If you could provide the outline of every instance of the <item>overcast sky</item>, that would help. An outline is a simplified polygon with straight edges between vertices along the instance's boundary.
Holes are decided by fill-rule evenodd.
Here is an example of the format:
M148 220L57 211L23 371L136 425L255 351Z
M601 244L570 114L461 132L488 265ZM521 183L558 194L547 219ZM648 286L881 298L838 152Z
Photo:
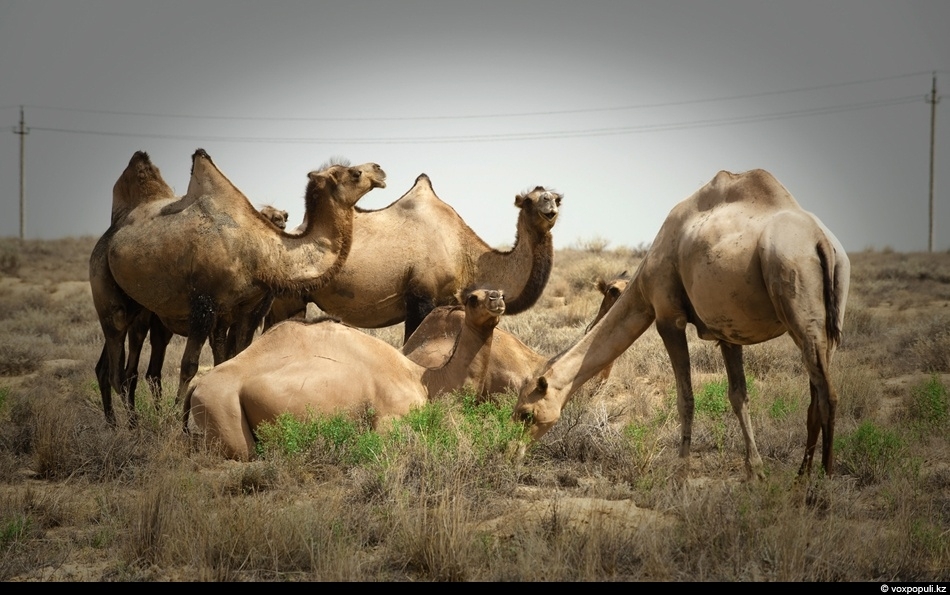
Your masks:
M19 106L26 113L26 237L41 238L101 234L108 226L113 184L136 150L147 150L177 193L185 192L193 150L202 147L256 206L271 203L290 212L292 225L302 218L306 174L334 156L379 163L388 173L388 187L368 194L360 205L378 209L401 197L420 173L428 173L436 190L487 243L504 248L515 240L515 194L542 184L566 194L554 235L558 249L598 238L612 247L650 243L670 209L722 170L768 169L852 251L870 248L916 251L927 249L931 77L936 71L938 90L950 88L950 3L945 0L642 1L562 0L448 2L444 0L312 2L167 1L0 2L0 229L2 238L19 234ZM950 98L937 104L935 250L950 248Z

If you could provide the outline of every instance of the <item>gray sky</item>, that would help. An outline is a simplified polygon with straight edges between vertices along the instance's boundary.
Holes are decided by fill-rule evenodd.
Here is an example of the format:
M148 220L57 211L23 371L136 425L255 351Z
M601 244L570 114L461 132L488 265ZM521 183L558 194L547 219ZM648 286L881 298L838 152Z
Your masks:
M515 240L515 194L540 184L566 194L554 241L559 248L600 237L613 247L651 242L669 210L721 170L739 171L760 167L769 170L852 251L871 247L910 251L927 249L931 72L937 71L938 89L950 89L950 2L939 0L656 1L560 0L449 2L443 0L314 2L168 1L0 1L0 163L0 237L18 236L19 138L14 133L22 104L26 113L27 238L99 235L108 227L112 186L135 150L147 150L177 193L186 191L192 151L201 146L257 207L268 202L290 211L292 225L302 218L306 173L335 156L379 163L388 173L388 187L365 196L360 206L379 209L400 197L424 171L437 191L490 245L507 246ZM950 250L950 98L937 105L935 249Z

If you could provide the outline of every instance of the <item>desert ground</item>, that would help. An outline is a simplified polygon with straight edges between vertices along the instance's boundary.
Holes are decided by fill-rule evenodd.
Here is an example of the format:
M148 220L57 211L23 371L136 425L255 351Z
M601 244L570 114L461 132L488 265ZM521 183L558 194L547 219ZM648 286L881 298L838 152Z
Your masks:
M950 254L867 249L850 255L853 270L843 338L831 371L839 398L835 439L836 471L827 477L817 465L810 477L800 479L809 391L800 353L787 336L744 349L753 428L766 467L764 480L745 480L742 432L724 393L726 375L717 346L689 334L696 410L688 471L678 459L679 430L672 370L659 336L651 328L618 359L607 382L590 382L575 396L554 428L519 457L510 411L517 396L512 391L480 404L463 391L442 397L387 436L339 419L278 424L259 434L259 458L248 463L226 461L182 434L175 396L184 339L175 336L168 351L159 398L141 381L135 398L139 424L131 429L123 402L116 396L117 428L105 423L94 368L104 342L88 284L88 260L96 237L45 241L0 240L0 581L352 580L677 581L947 581L950 572ZM636 268L645 248L615 247L595 238L556 252L552 276L539 303L525 313L503 318L501 325L544 356L553 356L579 339L601 303L595 282ZM368 332L399 347L402 325ZM201 366L212 363L206 346Z

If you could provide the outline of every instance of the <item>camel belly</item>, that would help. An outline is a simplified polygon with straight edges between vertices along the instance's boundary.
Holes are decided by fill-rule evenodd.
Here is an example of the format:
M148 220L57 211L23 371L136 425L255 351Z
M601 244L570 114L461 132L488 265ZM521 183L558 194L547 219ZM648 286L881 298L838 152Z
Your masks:
M755 266L747 266L740 269L716 266L711 262L705 266L695 267L682 278L694 317L694 323L701 339L722 340L735 344L746 345L763 342L777 337L787 331L780 319L770 296Z

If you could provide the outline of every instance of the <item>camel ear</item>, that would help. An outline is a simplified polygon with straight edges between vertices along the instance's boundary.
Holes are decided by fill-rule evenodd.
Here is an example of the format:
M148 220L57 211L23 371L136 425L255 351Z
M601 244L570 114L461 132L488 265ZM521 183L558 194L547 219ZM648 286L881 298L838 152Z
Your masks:
M548 382L544 376L540 376L537 381L536 390L544 395L547 391L548 387Z
M599 278L596 284L597 288L602 294L606 294L607 288L607 284L605 280L601 278L600 280Z
M328 180L326 175L321 172L316 171L308 173L308 176L317 189L323 189L327 187Z
M523 205L526 198L523 194L518 194L515 198L515 206L518 208L522 208Z

